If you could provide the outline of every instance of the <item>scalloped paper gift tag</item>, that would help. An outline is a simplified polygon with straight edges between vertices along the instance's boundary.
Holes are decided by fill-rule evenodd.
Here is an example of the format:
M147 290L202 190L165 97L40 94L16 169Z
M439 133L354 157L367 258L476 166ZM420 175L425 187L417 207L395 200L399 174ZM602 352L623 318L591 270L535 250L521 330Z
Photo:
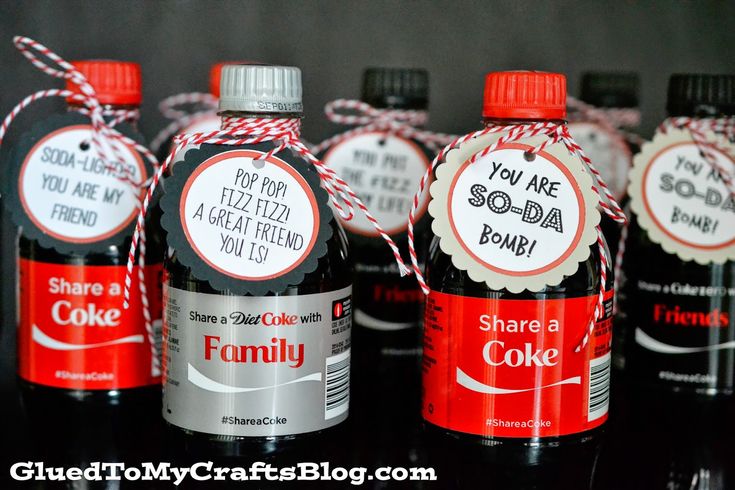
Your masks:
M287 150L263 160L273 144L269 142L235 149L226 146L206 145L186 151L183 161L174 164L172 175L164 180L165 193L161 199L162 225L168 234L168 244L175 250L180 261L191 269L195 277L207 281L216 289L242 295L262 295L280 292L301 282L305 275L316 270L319 259L327 253L327 242L332 236L331 221L334 217L328 205L328 195L320 186L320 180L315 168Z
M485 283L494 290L506 289L515 293L525 290L536 291L560 283L564 277L574 274L581 263L589 257L591 245L596 242L600 215L597 209L598 198L592 187L592 180L577 157L570 155L562 144L552 145L534 155L527 153L545 140L544 135L502 145L470 164L470 158L499 139L502 135L490 134L466 142L448 153L445 162L438 166L435 181L432 185L429 213L434 219L432 229L439 238L442 251L450 256L455 267L466 272L473 281Z
M430 166L433 156L430 150L417 141L383 131L372 131L352 136L332 146L323 157L323 162L343 177L366 205L388 234L395 238L403 238L407 235L408 216L415 187ZM367 217L362 214L356 214L350 221L341 220L343 227L352 234L351 239L378 247L385 246L379 234ZM420 201L415 220L423 226L421 219L425 214L430 196L426 192Z
M635 157L628 190L631 200L631 207L641 228L647 232L651 240L659 244L667 252L687 261L693 260L700 264L721 263L735 259L735 198L731 195L718 171L709 164L687 130L670 129L665 133L657 132L652 142L643 145L641 152ZM735 175L735 146L709 132L706 138L732 150L728 154L708 144L707 151L714 156L719 166L731 175Z
M109 165L104 163L91 143L93 130L88 117L78 113L71 112L63 115L54 115L38 123L22 136L11 152L6 163L5 204L13 220L27 237L37 240L42 246L55 249L61 253L79 253L102 252L115 245L119 246L132 234L143 190L128 181L121 180L119 175L127 175L131 182L143 183L153 171L150 164L136 151L122 144L115 144L118 160ZM115 128L127 136L141 141L142 137L136 134L128 124L120 123ZM103 139L100 144L110 147L110 143Z

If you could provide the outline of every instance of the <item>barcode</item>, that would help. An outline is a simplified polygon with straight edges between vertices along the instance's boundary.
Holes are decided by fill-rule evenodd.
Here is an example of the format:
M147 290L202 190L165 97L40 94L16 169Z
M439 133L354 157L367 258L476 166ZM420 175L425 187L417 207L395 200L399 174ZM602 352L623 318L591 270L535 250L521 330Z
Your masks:
M349 349L341 353L327 358L326 361L326 380L325 403L325 420L333 418L347 412L349 407L350 355Z
M603 416L608 412L609 404L610 371L611 363L611 354L609 353L604 356L590 361L588 421L594 420Z

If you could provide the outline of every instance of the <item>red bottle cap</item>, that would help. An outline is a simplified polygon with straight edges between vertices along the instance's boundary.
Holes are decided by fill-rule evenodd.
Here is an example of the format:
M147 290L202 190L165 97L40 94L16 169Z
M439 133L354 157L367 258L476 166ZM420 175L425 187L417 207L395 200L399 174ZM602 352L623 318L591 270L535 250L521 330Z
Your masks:
M509 71L507 72L494 72L486 75L484 92L483 117L487 118L510 119L522 119L557 120L566 118L566 77L562 74L527 71Z
M142 79L140 65L136 63L108 60L85 60L72 62L73 66L86 77L88 81L94 88L100 103L104 105L127 105L136 106L141 104L142 98ZM68 80L65 88L77 94L81 94L80 87ZM67 102L71 103L75 102L68 98Z

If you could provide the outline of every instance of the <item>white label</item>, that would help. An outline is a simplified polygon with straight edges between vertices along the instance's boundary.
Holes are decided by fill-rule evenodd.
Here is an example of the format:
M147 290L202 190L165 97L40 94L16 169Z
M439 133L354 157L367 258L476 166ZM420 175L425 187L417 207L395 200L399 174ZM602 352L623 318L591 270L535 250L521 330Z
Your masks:
M182 194L180 208L181 222L188 241L194 250L208 265L222 273L235 278L254 281L275 278L297 267L307 256L315 243L319 226L319 214L314 194L305 179L287 163L273 156L266 162L255 160L265 154L252 150L235 150L218 154L203 162L192 174L187 181Z
M591 159L594 166L600 173L604 182L609 188L616 200L622 199L626 191L628 175L632 159L632 154L624 139L619 134L611 132L596 124L588 122L577 122L568 124L569 131L576 142L583 148L586 155Z
M19 194L25 212L33 223L47 234L59 240L75 243L88 243L100 241L116 235L129 225L137 215L139 200L138 188L118 177L124 175L137 184L147 179L145 167L138 153L121 144L115 144L116 153L110 151L110 142L104 139L100 143L108 149L107 155L117 154L122 160L110 164L103 162L91 141L92 130L90 125L76 125L62 128L50 133L39 141L27 155L22 165L19 180Z
M335 145L325 156L323 161L350 185L388 234L400 233L407 229L408 217L414 193L420 180L430 165L428 158L417 144L409 140L382 132L373 132L358 135L345 140ZM377 231L363 214L359 213L351 221L343 221L345 228L355 233L368 236L378 236ZM417 221L424 214L429 200L428 193L424 193L417 214Z
M591 190L591 181L579 161L565 153L562 145L556 145L527 159L526 154L536 143L527 144L515 143L504 145L469 164L470 157L496 139L494 134L494 139L478 138L465 150L461 149L448 156L447 162L439 167L436 181L431 190L434 199L429 209L434 219L433 230L441 239L440 245L443 251L451 255L455 266L466 271L474 281L483 280L496 289L507 288L514 292L525 289L537 290L547 285L557 284L564 276L574 273L579 262L589 257L589 247L596 239L595 227L599 221L599 214L595 209L597 198Z
M636 167L631 177L630 191L632 199L631 205L637 216L641 225L657 243L670 253L675 253L685 260L694 259L701 263L720 262L735 258L735 200L730 194L718 171L701 155L700 150L688 134L678 131L672 131L665 135L657 135L636 160ZM719 167L731 175L735 174L735 159L711 146L706 150L714 156Z

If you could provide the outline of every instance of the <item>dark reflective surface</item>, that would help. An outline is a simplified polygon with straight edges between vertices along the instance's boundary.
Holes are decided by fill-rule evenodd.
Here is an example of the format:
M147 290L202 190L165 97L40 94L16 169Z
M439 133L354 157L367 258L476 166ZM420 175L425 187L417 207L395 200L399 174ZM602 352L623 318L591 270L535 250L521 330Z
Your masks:
M579 480L596 461L593 490L635 490L639 489L712 490L735 488L735 453L732 448L735 432L735 409L732 399L677 397L654 392L637 392L625 386L618 375L614 381L610 418L600 439L601 453L595 458L597 443L576 444L557 460L555 471L564 480L546 479L536 486L523 486L535 473L534 465L542 460L538 451L525 449L522 462L503 446L488 447L486 453L470 454L450 439L439 439L445 457L433 461L439 480L433 484L385 484L384 488L482 488L503 490L517 488L576 488L570 485L559 487L557 483L578 482L577 488L587 488ZM14 374L3 370L0 385L2 431L0 488L79 489L174 488L170 482L106 482L30 483L12 482L9 478L10 465L19 461L43 461L47 464L85 466L91 461L124 461L132 464L144 461L171 461L176 464L187 463L170 451L177 445L169 440L157 406L157 395L147 399L150 403L122 404L118 406L49 403L24 414ZM308 445L299 456L309 461L323 461L327 452L350 458L350 464L367 456L374 441L347 438L343 432L329 442ZM246 465L252 460L267 460L258 453L214 462L231 465ZM382 455L385 463L393 466L415 464L400 457ZM322 483L314 488L359 488L346 483L329 485ZM178 488L220 488L220 486L188 483ZM274 488L306 488L303 484L284 482ZM422 447L437 442L429 434L422 442ZM202 446L201 459L211 459L210 453ZM264 488L260 485L240 484L238 488ZM475 484L458 486L463 480L473 480ZM545 453L552 457L555 450L546 448ZM488 464L491 456L498 464ZM420 465L427 464L419 454ZM356 418L349 423L361 423Z

